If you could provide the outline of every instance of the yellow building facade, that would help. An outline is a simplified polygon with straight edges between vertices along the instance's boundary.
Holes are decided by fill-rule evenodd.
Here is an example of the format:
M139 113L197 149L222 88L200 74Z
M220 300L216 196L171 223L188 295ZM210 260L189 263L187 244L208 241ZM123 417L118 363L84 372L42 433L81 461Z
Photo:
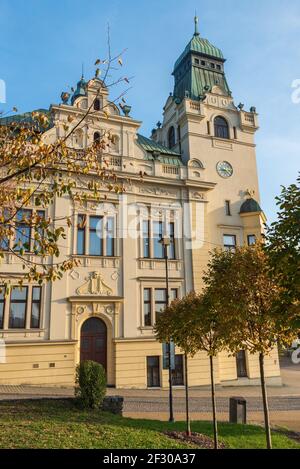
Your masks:
M105 165L114 171L126 190L123 195L111 193L104 185L105 203L96 205L91 196L82 206L67 197L57 198L45 213L56 220L69 216L73 221L72 227L66 227L67 238L60 242L60 261L70 257L80 260L79 266L64 275L62 280L41 286L29 284L21 295L15 291L8 299L0 298L2 315L0 338L4 353L0 365L0 384L22 384L64 386L74 384L75 369L80 360L91 359L103 364L107 372L108 385L120 388L168 387L168 371L163 369L162 346L155 339L153 331L156 316L166 303L165 263L159 238L166 233L170 237L169 258L170 298L180 297L193 290L201 291L203 275L211 250L219 245L229 249L255 242L261 235L265 218L260 207L254 136L258 128L258 116L254 107L245 112L243 105L236 106L226 80L224 68L225 61L221 51L199 35L196 22L195 34L175 64L173 73L175 82L174 91L168 98L163 110L163 120L153 131L150 139L139 135L140 122L131 117L129 108L121 109L109 100L108 91L99 79L80 80L72 99L50 107L51 126L44 134L44 141L52 143L64 135L64 126L70 116L78 123L90 105L93 110L84 120L69 140L68 145L80 151L93 143L103 131L108 131L115 136L114 143L105 157ZM258 358L242 350L237 357L229 357L223 352L216 360L216 382L221 385L258 383L259 374ZM200 353L189 361L189 382L191 386L209 385L210 381L208 357ZM11 254L5 253L0 272L16 284L22 273L21 266ZM274 384L281 383L277 349L266 360L266 377ZM176 349L174 385L184 385L184 362L182 352ZM77 183L85 192L92 174ZM37 257L28 252L28 258L33 260Z

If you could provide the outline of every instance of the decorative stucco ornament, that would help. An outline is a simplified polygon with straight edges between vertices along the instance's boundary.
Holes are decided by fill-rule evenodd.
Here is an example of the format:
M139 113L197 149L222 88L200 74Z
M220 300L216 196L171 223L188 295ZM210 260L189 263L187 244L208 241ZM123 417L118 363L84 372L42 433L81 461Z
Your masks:
M108 296L112 295L113 291L112 290L109 286L105 284L102 274L99 272L95 272L91 273L89 278L87 282L77 289L76 292L79 295L91 295Z

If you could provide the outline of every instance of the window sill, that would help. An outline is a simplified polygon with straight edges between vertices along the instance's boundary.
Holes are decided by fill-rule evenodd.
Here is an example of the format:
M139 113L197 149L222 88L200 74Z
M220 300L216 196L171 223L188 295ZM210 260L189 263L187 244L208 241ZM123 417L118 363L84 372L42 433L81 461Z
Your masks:
M137 259L140 261L152 261L159 262L157 261L164 262L165 262L165 258L161 258L149 257L141 257ZM168 262L181 262L181 259L174 259L168 258Z
M32 329L18 328L10 328L6 329L0 329L0 335L4 333L6 334L9 333L38 333L45 332L45 329L36 328Z
M90 255L82 254L84 255L78 254L73 254L72 257L86 259L118 259L122 258L119 256L115 256L97 255Z

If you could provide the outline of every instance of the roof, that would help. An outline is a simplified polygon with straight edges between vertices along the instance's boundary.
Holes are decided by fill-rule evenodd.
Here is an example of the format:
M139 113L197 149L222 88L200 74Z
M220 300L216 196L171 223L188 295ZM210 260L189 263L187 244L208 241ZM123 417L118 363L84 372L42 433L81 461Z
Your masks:
M216 85L223 89L225 95L231 95L229 87L222 67L211 68L209 63L206 61L205 65L195 63L195 61L190 59L190 55L193 53L203 58L210 58L221 62L225 62L222 51L213 45L206 39L202 38L196 30L194 36L188 44L183 52L175 63L173 74L175 78L175 83L173 95L175 99L178 98L181 100L185 98L189 98L193 100L199 100L203 98L207 92L211 92L213 87Z
M43 131L47 130L53 126L53 122L51 117L51 113L49 110L45 109L38 109L33 111L22 113L24 114L16 114L11 116L0 118L0 125L21 124L30 124L37 128L35 129L37 130L43 130ZM43 128L44 129L41 129L37 121L38 120L33 119L32 114L35 112L40 114L44 114L48 117L49 121L49 125L47 129Z
M230 95L230 90L224 73L206 69L200 68L193 65L178 79L175 79L174 98L178 98L183 99L186 97L186 92L188 92L188 97L193 100L198 100L208 92L211 92L212 88L217 85L222 88L227 95Z
M255 199L251 198L249 198L243 203L240 210L240 214L247 213L262 212L262 210L259 204Z
M76 99L77 98L81 96L86 96L87 94L87 82L85 81L83 77L82 76L80 80L77 84L77 87L74 93L71 98L71 102L72 106L73 104Z
M223 54L221 50L210 43L207 39L203 38L198 35L194 35L193 37L186 47L184 51L180 56L175 63L174 72L178 66L181 62L190 52L194 52L202 55L214 58L220 59L221 61L225 61Z
M137 134L137 143L148 153L160 153L159 157L160 161L171 164L182 165L181 156L180 154L150 139L139 134ZM153 158L148 158L151 159Z

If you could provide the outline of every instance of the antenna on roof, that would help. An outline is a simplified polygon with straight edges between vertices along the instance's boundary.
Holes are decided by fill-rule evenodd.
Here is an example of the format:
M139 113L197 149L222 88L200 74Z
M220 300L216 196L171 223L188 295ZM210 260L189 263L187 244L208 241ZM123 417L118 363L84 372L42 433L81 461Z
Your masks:
M194 24L195 22L195 29L194 36L199 36L199 34L200 36L198 27L199 19L197 15L197 13L195 10Z

